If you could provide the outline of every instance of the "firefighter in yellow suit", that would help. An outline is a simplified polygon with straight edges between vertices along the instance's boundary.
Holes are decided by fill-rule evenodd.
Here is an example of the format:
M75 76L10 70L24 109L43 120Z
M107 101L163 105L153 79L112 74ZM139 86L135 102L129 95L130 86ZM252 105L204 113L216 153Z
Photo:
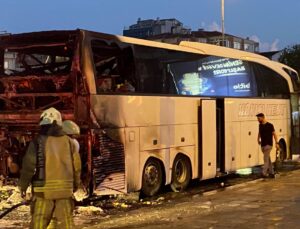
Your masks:
M23 159L21 174L19 182L19 186L22 196L24 196L29 185L32 184L33 194L31 210L32 216L30 227L34 229L42 229L47 228L52 217L55 216L57 221L57 228L74 228L73 217L73 209L74 205L72 197L73 193L80 185L81 162L77 144L69 137L65 133L62 128L62 120L60 112L54 108L50 108L41 113L40 128L40 134L31 142Z

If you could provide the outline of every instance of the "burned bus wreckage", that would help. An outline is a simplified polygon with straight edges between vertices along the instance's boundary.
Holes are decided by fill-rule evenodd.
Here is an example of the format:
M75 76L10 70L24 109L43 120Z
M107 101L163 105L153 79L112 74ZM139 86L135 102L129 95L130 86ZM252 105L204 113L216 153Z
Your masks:
M74 33L41 32L43 33L33 33L2 36L0 42L0 113L1 155L8 155L13 158L14 162L20 165L23 156L30 140L34 137L38 130L38 122L41 111L52 106L60 110L63 114L65 119L76 119L74 99L76 95L75 91L78 86L76 79L79 70L74 59L78 57L76 44L77 35ZM2 168L3 173L7 172L7 168Z
M102 128L99 120L91 109L90 96L93 92L94 84L93 74L94 68L90 59L89 48L85 43L90 42L86 37L87 31L76 30L72 31L54 31L38 32L0 36L0 172L3 177L12 176L17 177L23 156L29 143L36 135L39 128L38 124L41 112L50 107L54 107L61 112L64 120L73 120L81 127L81 135L78 140L81 147L80 151L82 162L82 183L91 193L97 190L124 191L125 187L125 175L124 148L122 143L115 137L115 133L109 134Z

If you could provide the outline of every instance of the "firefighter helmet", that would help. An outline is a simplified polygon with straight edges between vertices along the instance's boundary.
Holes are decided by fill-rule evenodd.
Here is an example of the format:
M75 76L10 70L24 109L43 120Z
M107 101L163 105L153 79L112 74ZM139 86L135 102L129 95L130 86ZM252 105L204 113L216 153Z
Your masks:
M62 127L64 132L68 135L79 135L80 133L80 129L78 125L74 122L70 120L65 120L64 122L63 120Z
M61 113L57 110L54 108L52 107L48 109L43 111L40 117L40 121L39 125L46 125L51 124L55 121L60 126L62 126L62 120Z

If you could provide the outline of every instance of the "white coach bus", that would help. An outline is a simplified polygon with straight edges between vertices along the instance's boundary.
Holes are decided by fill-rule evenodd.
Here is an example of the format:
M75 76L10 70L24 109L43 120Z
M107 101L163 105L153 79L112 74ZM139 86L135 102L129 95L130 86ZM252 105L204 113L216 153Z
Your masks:
M36 124L41 110L53 106L60 110L65 118L75 120L81 127L82 135L80 139L83 164L83 183L90 187L90 191L99 194L123 193L141 190L146 196L152 196L158 193L163 185L170 185L174 191L184 190L192 179L204 180L244 168L252 167L263 164L263 156L257 143L258 127L256 113L264 112L268 120L273 123L280 139L281 158L284 159L299 151L299 93L300 85L298 75L293 69L256 54L205 44L181 41L180 46L81 30L40 32L5 36L0 38L0 60L5 62L0 70L0 116L2 141L7 143L6 151L12 151L12 142L16 142L15 151L22 155L27 144L37 131ZM271 155L274 162L276 153L274 148ZM10 60L4 56L15 56Z

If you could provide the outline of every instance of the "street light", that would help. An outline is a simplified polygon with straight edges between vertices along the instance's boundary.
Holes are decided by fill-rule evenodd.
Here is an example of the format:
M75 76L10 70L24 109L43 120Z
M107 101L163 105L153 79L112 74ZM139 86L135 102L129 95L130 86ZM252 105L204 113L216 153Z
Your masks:
M221 0L221 15L222 31L222 46L225 46L225 38L224 23L225 16L224 7L224 0Z

